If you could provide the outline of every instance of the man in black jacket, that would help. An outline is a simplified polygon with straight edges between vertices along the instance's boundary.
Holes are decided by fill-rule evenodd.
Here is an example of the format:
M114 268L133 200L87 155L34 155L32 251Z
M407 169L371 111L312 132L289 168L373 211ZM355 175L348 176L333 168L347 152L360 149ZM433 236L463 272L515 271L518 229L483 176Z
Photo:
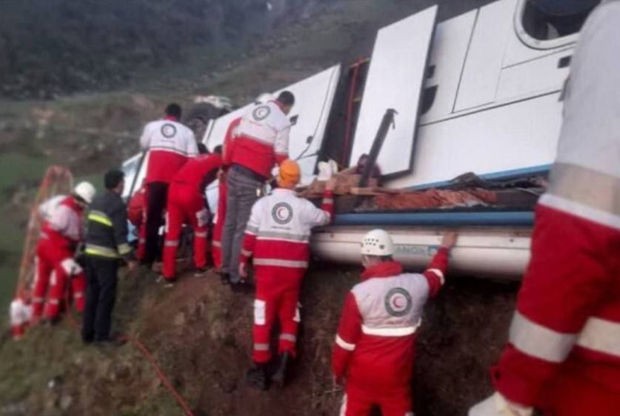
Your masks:
M109 170L104 177L104 184L107 191L95 198L90 206L90 210L87 219L86 245L85 250L87 283L86 300L82 332L82 338L85 343L113 343L117 341L110 337L111 316L116 296L117 274L120 261L124 260L132 270L135 266L132 249L127 242L127 220L126 207L121 197L124 186L124 173L119 170Z

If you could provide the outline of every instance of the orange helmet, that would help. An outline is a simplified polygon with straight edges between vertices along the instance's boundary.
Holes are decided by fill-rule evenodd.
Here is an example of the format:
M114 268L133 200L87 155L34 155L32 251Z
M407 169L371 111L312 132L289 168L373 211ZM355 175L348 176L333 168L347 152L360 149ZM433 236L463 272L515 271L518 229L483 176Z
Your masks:
M300 179L301 174L299 165L295 161L290 159L286 159L280 164L278 176L277 181L279 187L291 189L295 187L298 183Z

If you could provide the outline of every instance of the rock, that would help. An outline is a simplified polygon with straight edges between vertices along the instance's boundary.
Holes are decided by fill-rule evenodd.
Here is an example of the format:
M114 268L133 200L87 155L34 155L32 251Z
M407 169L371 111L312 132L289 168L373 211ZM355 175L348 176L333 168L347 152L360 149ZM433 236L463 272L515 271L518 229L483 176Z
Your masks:
M186 313L180 312L174 317L173 324L176 326L181 326L185 325L187 320L185 314Z
M73 400L71 396L67 394L65 394L61 396L59 405L60 409L64 412L68 411L68 410L73 402Z

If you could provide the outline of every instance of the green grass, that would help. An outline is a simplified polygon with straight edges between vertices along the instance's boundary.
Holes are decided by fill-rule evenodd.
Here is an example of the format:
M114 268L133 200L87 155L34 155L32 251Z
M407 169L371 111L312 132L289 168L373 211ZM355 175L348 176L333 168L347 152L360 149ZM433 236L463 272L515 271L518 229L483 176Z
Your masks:
M48 162L45 158L28 156L21 153L17 153L9 152L0 154L0 189L4 201L6 197L6 191L12 186L17 185L21 182L27 181L31 181L40 179L48 166Z
M5 327L7 323L5 312L13 295L15 284L19 269L19 263L21 258L25 227L29 213L28 210L24 210L23 205L15 205L9 200L9 196L16 187L23 183L26 189L31 189L32 183L40 180L47 166L47 162L44 158L28 156L20 153L5 153L0 155L0 198L2 202L0 210L0 258L0 328ZM31 199L30 191L24 191L24 197Z

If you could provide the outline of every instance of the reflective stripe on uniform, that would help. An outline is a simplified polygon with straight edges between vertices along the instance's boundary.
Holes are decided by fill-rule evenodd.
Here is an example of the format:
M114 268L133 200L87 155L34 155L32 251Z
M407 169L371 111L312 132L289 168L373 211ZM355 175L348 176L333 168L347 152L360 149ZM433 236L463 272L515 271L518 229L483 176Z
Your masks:
M343 396L342 403L339 414L339 416L346 416L347 406L347 397L346 392Z
M356 344L349 343L345 341L338 335L336 335L335 342L338 346L347 351L354 351L356 347Z
M445 283L445 280L443 272L440 270L435 268L432 268L427 270L427 271L431 272L438 276L440 280L442 285Z
M299 242L308 242L310 235L308 234L297 234L281 232L265 231L259 231L257 235L257 240L268 240L272 239L281 240L285 240Z
M217 240L213 240L212 242L212 246L215 247L221 247L221 242Z
M532 321L517 311L514 316L511 325L509 335L509 342L513 344L517 349L527 355L551 362L559 363L565 360L573 347L577 338L577 334L565 333L559 332L538 324Z
M592 317L586 323L575 344L590 350L620 357L620 323Z
M620 229L620 216L599 210L584 204L547 193L540 196L538 203L541 205L561 211L612 228L616 229Z
M196 232L194 233L195 237L200 238L206 238L207 236L207 232Z
M288 334L284 333L282 334L280 334L279 339L281 340L293 342L296 342L296 336L292 334Z
M179 242L179 240L167 240L164 242L164 246L167 247L174 247L178 246Z
M362 325L362 332L367 335L384 336L397 337L408 336L414 334L421 323L419 323L413 326L399 327L388 327L378 328Z
M113 226L113 224L109 217L104 213L100 211L90 211L87 218L88 220L92 221L111 227Z
M265 266L292 267L290 268L304 268L308 267L308 261L301 261L287 260L268 258L261 258L259 259L254 259L254 265Z
M334 203L334 199L330 197L328 198L323 198L322 203L323 204L332 204Z
M241 252L242 255L246 257L250 257L252 254L252 252L244 249L242 249Z
M255 343L253 348L254 348L255 351L269 351L269 344L265 343Z
M111 258L118 258L118 252L114 249L107 247L87 243L85 249L85 253L90 255L106 257Z
M618 216L620 216L620 199L616 196L620 194L620 178L597 171L583 166L579 166L568 163L555 162L550 173L550 181L548 189L548 193L566 200L574 201L587 206L593 209Z

